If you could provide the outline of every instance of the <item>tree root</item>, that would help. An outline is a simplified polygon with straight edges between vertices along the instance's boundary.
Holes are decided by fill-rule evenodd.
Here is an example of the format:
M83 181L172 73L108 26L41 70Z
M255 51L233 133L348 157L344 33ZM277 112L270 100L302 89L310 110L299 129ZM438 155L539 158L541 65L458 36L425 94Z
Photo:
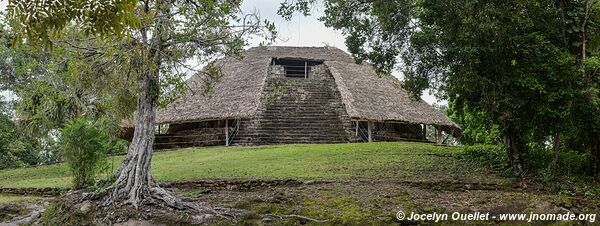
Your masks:
M179 211L184 211L192 215L200 217L201 219L194 219L202 222L195 222L198 223L203 223L214 217L222 218L230 222L236 223L238 218L245 216L252 215L252 212L240 209L236 209L216 207L204 206L191 202L185 201L175 196L167 190L158 186L154 186L141 193L142 195L138 203L134 203L129 199L125 199L122 195L119 200L116 195L120 193L112 185L109 189L110 192L103 198L100 205L103 209L108 210L112 208L120 208L129 205L133 206L137 211L143 206L155 209L167 209ZM91 197L95 197L95 195L87 195L87 198ZM107 222L107 219L102 220Z
M329 220L323 220L295 214L259 214L249 210L205 205L191 201L183 200L175 196L166 189L157 186L149 189L147 193L143 196L138 206L131 205L137 210L132 212L129 211L124 207L131 204L128 199L115 200L112 196L113 192L106 193L103 197L96 193L85 193L80 190L66 194L71 197L71 204L74 205L86 201L92 201L97 205L102 213L103 218L98 220L107 224L111 224L126 221L130 219L143 220L166 214L174 216L190 216L185 220L191 220L193 224L202 224L207 223L217 218L221 218L233 224L237 224L239 220L249 216L257 216L281 219L290 218L294 218L317 223L325 223Z
M320 220L304 216L300 215L292 214L288 215L280 214L264 214L261 216L273 217L277 217L281 219L286 218L298 218L315 222L320 223L324 223L329 221L326 220Z
M149 188L145 188L137 189L136 194L125 196L126 192L120 191L113 185L108 189L109 193L103 199L101 206L105 208L108 208L112 206L121 207L127 205L131 205L138 210L140 205L148 204L161 206L179 210L196 210L200 211L205 210L194 203L186 202L173 195L168 191L158 186L154 186Z
M7 225L27 225L32 224L39 219L41 215L44 210L44 207L40 205L36 204L32 205L27 206L28 211L27 215L16 217L6 224ZM0 223L0 225L5 225L4 223Z

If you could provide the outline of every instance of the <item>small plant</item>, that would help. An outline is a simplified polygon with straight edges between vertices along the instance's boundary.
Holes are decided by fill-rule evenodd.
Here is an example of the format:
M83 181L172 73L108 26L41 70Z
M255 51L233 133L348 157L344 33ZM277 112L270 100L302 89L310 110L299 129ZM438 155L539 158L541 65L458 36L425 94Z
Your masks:
M509 167L507 163L508 161L506 156L505 151L502 146L494 145L474 145L472 146L465 146L463 151L459 153L457 157L484 168L490 169L504 174L509 175L510 171Z
M268 87L268 95L267 99L268 103L272 103L283 96L285 94L285 90L281 83L277 82L275 82Z
M86 117L80 117L67 123L65 127L61 130L61 135L59 141L59 145L62 151L63 156L71 169L73 176L74 189L80 189L94 184L98 175L103 172L105 172L110 169L107 159L107 154L114 152L117 149L123 148L121 144L109 136L107 130L104 126L104 120L92 120Z

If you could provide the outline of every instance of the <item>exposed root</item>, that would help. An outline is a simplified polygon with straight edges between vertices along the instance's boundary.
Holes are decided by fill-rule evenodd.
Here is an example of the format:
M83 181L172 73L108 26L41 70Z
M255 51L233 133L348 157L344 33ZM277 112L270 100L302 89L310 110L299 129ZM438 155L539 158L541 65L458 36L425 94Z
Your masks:
M320 223L324 223L329 221L326 220L320 220L304 216L300 215L292 214L288 215L280 214L265 214L262 216L273 217L277 217L281 219L286 218L298 218L315 222Z
M15 225L26 225L31 224L38 220L40 218L41 214L44 210L44 207L40 205L36 204L32 205L27 206L28 214L24 216L22 216L16 217L6 224L0 223L0 225L10 225L8 226Z
M114 208L121 208L127 205L133 206L136 210L140 210L142 206L157 210L162 209L166 209L169 211L183 211L187 214L194 216L195 223L205 223L215 217L222 218L230 222L236 223L240 217L251 215L255 213L245 210L205 206L192 202L185 201L175 196L167 190L156 185L154 187L140 190L141 198L137 203L133 202L132 199L125 199L126 196L116 196L123 193L118 191L113 187L111 187L107 196L100 202L102 207L106 210ZM103 222L110 222L110 219L104 219Z
M157 186L152 186L154 187L134 189L133 195L122 195L127 193L114 187L109 188L109 194L104 198L101 206L106 208L112 206L121 207L127 205L132 205L135 209L139 209L140 205L148 204L172 208L178 210L194 210L203 211L204 209L193 203L186 202L173 195L169 191Z

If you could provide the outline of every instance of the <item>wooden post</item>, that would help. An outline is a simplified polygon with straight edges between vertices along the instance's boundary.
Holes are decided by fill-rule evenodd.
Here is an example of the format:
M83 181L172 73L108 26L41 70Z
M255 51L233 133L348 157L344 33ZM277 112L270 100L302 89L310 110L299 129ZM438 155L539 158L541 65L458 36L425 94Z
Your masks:
M372 121L368 121L368 142L372 142L372 137L373 123Z
M443 137L443 136L441 128L437 127L436 128L436 140L437 144L442 144L443 140L442 141Z
M355 137L358 137L359 135L359 121L355 121L356 125L355 132Z
M307 61L305 61L305 69L304 67L305 73L305 77L306 79L308 75L307 68Z
M423 136L424 140L427 140L427 124L423 124Z
M228 146L229 146L229 130L228 121L229 120L225 119L225 140L226 138L225 145Z

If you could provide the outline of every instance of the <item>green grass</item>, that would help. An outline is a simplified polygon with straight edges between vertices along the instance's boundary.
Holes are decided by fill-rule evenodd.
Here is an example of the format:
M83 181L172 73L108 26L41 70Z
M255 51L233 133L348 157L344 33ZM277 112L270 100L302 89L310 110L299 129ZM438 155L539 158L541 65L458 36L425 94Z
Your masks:
M419 181L442 180L446 181L461 180L484 182L496 182L504 180L488 172L483 172L453 157L453 154L462 150L461 148L435 146L430 144L403 142L378 142L374 143L288 145L276 145L249 147L214 147L190 148L173 151L156 153L153 159L152 172L157 181L184 181L198 179L280 179L321 180L381 179ZM69 187L71 178L68 168L64 163L56 165L6 170L0 171L0 187ZM115 170L123 157L112 157Z
M31 196L26 196L12 195L0 194L0 205L11 202L12 202L33 201L41 199L43 197Z

